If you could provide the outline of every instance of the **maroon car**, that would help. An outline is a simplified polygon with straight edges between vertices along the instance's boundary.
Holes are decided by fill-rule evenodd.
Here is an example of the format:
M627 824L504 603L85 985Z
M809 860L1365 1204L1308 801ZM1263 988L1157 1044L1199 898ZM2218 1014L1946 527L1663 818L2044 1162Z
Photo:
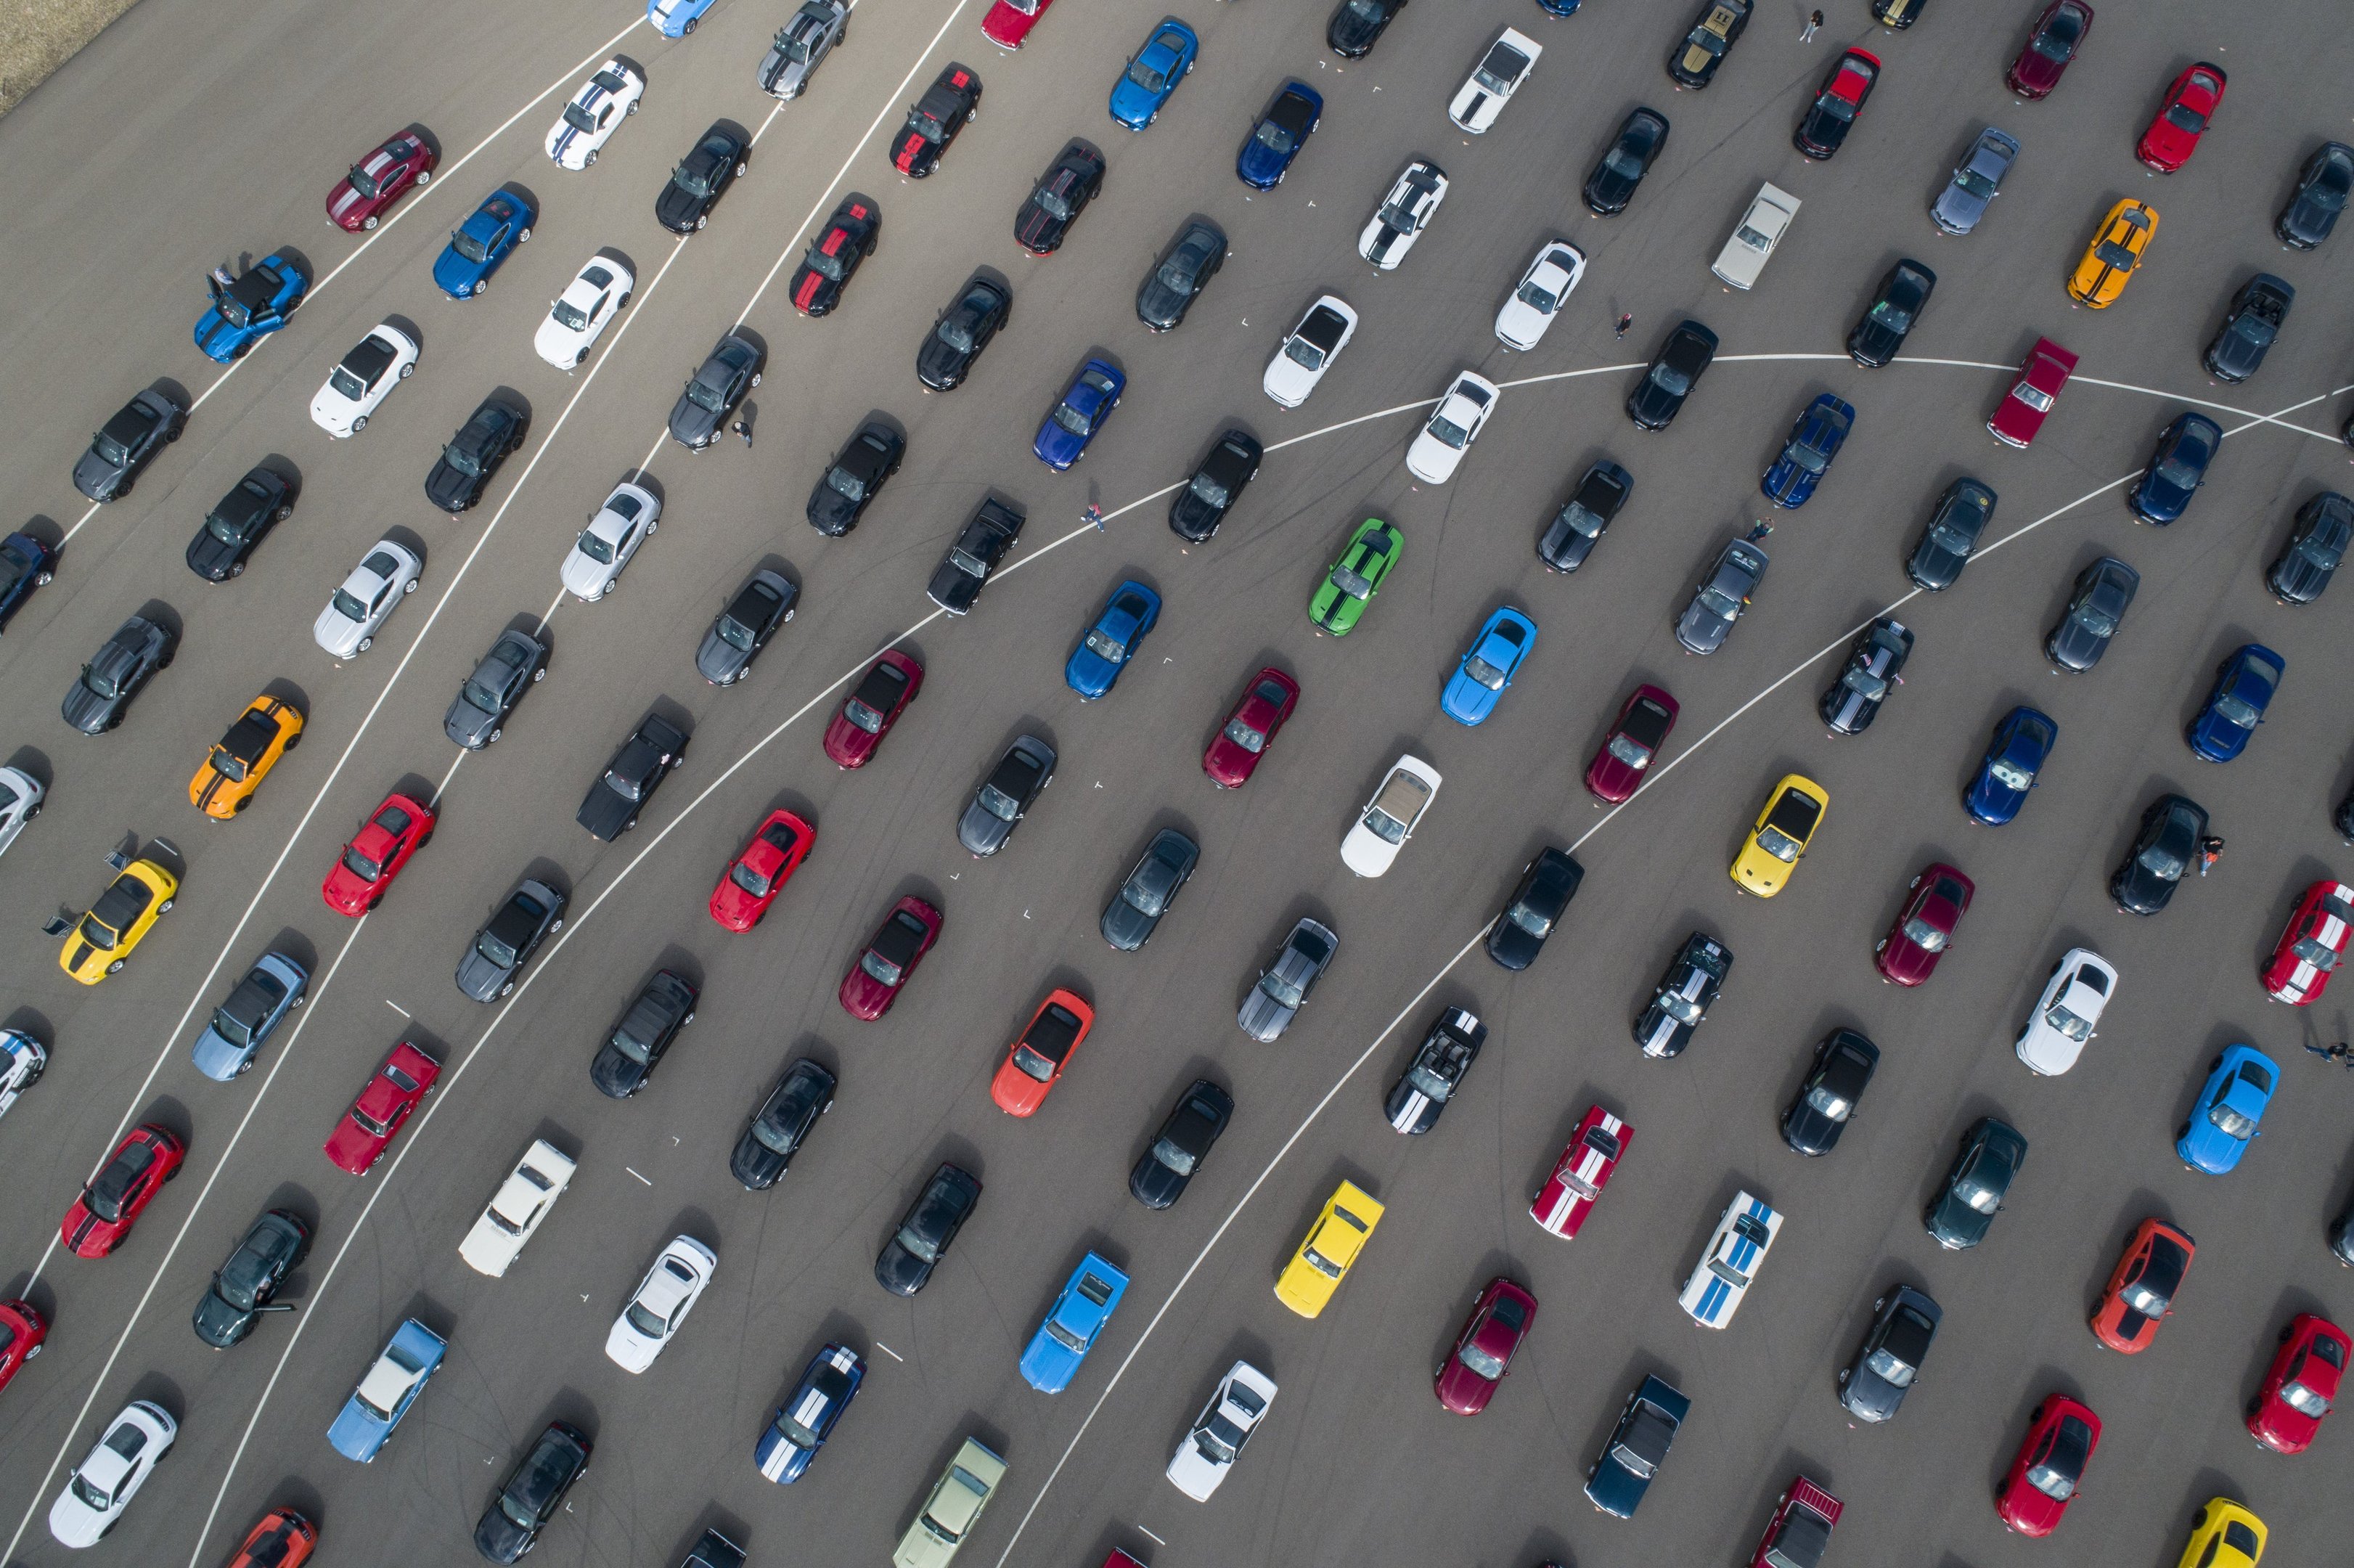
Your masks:
M1750 1562L1749 1568L1811 1568L1822 1560L1829 1537L1843 1510L1841 1501L1802 1475L1795 1478L1777 1501L1774 1514Z
M1484 1410L1508 1371L1511 1356L1528 1333L1538 1306L1532 1294L1501 1275L1490 1280L1479 1296L1452 1351L1434 1376L1434 1390L1443 1408L1457 1414L1474 1415Z
M426 141L412 131L404 131L378 146L357 164L330 190L325 206L330 219L348 231L372 230L398 200L412 187L428 184L439 156Z
M1957 869L1945 863L1933 863L1911 881L1911 895L1875 951L1875 965L1885 981L1907 987L1919 986L1934 972L1974 894L1974 883Z
M881 653L829 725L823 736L823 748L827 756L845 770L863 767L872 757L885 736L919 691L925 673L923 666L911 657L893 648Z
M2023 449L2031 443L2077 365L2079 356L2047 338L2037 339L2007 395L1986 423L1992 436L2008 445Z
M2006 84L2023 99L2040 100L2051 93L2082 47L2093 23L2093 8L2083 0L2052 0L2037 18L2029 38L2007 73Z
M911 895L901 897L850 968L839 988L838 1001L851 1016L865 1021L878 1020L891 1008L904 985L937 939L944 919L940 910L920 898Z
M1206 776L1219 789L1239 788L1250 779L1262 756L1296 707L1300 689L1295 679L1271 665L1257 672L1204 753L1202 765Z
M60 1223L60 1240L76 1255L93 1258L106 1256L128 1236L139 1217L164 1185L176 1175L185 1160L185 1143L174 1132L159 1124L148 1123L133 1128L97 1175L85 1186Z
M1590 764L1585 778L1585 787L1600 800L1615 804L1628 800L1641 784L1658 751L1673 726L1679 711L1675 699L1664 689L1643 683L1629 696Z
M323 1152L334 1166L355 1176L366 1175L380 1159L437 1080L441 1065L413 1044L402 1040L369 1080L323 1142Z

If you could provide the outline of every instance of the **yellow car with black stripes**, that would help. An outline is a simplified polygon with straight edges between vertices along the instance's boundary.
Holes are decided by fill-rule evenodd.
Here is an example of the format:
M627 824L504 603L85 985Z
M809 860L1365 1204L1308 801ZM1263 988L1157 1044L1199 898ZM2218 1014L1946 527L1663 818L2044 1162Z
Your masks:
M1281 1303L1303 1318L1315 1319L1327 1307L1384 1212L1384 1206L1354 1184L1344 1180L1320 1210L1312 1226L1276 1281L1275 1293Z
M2113 206L2072 275L2067 290L2072 299L2091 309L2105 309L2120 298L2155 234L2159 219L2158 211L2145 203L2126 198Z
M1819 827L1828 808L1828 793L1820 784L1795 773L1784 777L1771 792L1729 870L1739 890L1766 898L1776 895Z
M2222 1496L2213 1498L2198 1512L2179 1568L2256 1568L2265 1546L2268 1533L2264 1523L2245 1506Z
M227 821L248 808L261 780L283 755L298 746L305 719L292 705L265 694L254 699L213 747L189 784L189 800L213 819Z
M72 925L59 956L60 968L78 983L92 986L122 969L128 958L162 915L171 910L178 885L176 875L154 859L143 857L129 863L89 910Z

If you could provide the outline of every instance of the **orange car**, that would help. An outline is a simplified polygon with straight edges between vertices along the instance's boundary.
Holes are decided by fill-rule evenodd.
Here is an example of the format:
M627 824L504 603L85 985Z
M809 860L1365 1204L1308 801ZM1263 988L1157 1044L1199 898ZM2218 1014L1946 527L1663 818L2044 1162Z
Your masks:
M298 1568L310 1558L317 1540L317 1530L306 1517L292 1509L281 1508L271 1510L253 1528L228 1568Z
M2158 1218L2148 1218L2140 1223L2126 1244L2089 1324L2100 1342L2125 1354L2138 1353L2152 1342L2159 1322L2172 1311L2171 1302L2196 1252L2196 1244L2187 1233Z
M213 819L226 821L243 810L250 802L261 780L282 756L298 746L305 718L292 705L266 694L257 697L212 748L189 784L189 800Z
M1036 1111L1094 1024L1095 1015L1090 1004L1068 990L1056 989L1045 999L1020 1038L1014 1043L994 1077L991 1092L993 1102L1009 1115L1026 1118Z

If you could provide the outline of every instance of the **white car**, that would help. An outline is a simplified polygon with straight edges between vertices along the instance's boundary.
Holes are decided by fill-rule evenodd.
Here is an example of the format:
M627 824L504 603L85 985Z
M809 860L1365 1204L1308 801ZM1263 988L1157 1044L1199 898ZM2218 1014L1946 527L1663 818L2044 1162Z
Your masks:
M1399 851L1428 807L1441 783L1441 775L1428 764L1410 755L1402 755L1344 837L1340 852L1345 866L1360 876L1379 877L1391 868Z
M331 598L314 623L313 634L316 644L337 659L349 659L369 649L377 631L406 596L417 590L423 566L420 557L394 539L383 538L375 545Z
M1165 1470L1166 1478L1190 1499L1205 1501L1216 1491L1265 1414L1278 1389L1274 1381L1246 1361L1236 1361L1187 1433Z
M1469 447L1493 411L1500 394L1497 385L1468 370L1458 375L1407 450L1405 462L1411 474L1427 483L1444 483L1452 478Z
M414 374L420 353L419 346L408 334L388 322L376 325L332 371L310 405L313 420L334 438L344 439L358 433L396 385Z
M2076 1063L2085 1044L2096 1034L2099 1019L2115 992L2119 972L2107 960L2089 948L2076 948L2063 954L2039 998L2015 1046L2017 1056L2031 1071L2044 1076L2067 1073Z
M590 259L559 297L551 302L550 315L540 324L535 338L535 350L544 361L559 369L572 370L584 360L611 320L628 302L633 290L634 276L627 267L601 253Z
M145 1401L133 1401L109 1425L105 1434L73 1473L50 1510L48 1525L54 1539L68 1548L90 1548L107 1535L176 1438L175 1420L160 1406Z
M1482 134L1493 125L1502 108L1527 78L1543 51L1542 46L1522 33L1507 26L1450 102L1447 118L1458 128L1472 134Z
M40 782L30 774L13 767L0 766L0 853L4 853L15 842L25 827L40 810L46 792Z
M577 1169L577 1162L544 1140L536 1140L525 1150L459 1245L459 1255L472 1269L492 1277L503 1277L568 1184Z
M637 112L646 87L642 75L619 58L608 59L582 85L546 136L546 153L561 169L584 170L595 162L599 152L625 118Z
M1405 167L1360 235L1360 257L1382 271L1394 270L1407 254L1445 198L1450 183L1442 169L1427 160L1416 160Z
M1768 182L1763 185L1723 245L1711 270L1722 281L1734 288L1747 291L1754 287L1764 267L1801 207L1800 199Z
M0 1029L0 1116L11 1108L25 1091L39 1079L46 1068L48 1052L30 1033L10 1029Z
M1513 292L1498 313L1492 331L1507 348L1524 352L1535 347L1582 279L1587 260L1582 251L1564 240L1554 238L1544 242Z
M1303 404L1352 336L1359 319L1353 309L1337 295L1320 296L1284 340L1263 376L1263 391L1280 407L1292 409Z
M657 529L662 503L650 491L625 481L618 484L563 559L560 575L564 588L584 601L593 601L610 593L645 538Z
M628 1372L641 1373L649 1368L678 1330L708 1284L716 1263L716 1253L699 1240L682 1234L668 1244L610 1330L606 1350L607 1357Z
M1744 1191L1735 1193L1679 1296L1679 1305L1702 1327L1723 1329L1738 1308L1781 1227L1783 1216Z

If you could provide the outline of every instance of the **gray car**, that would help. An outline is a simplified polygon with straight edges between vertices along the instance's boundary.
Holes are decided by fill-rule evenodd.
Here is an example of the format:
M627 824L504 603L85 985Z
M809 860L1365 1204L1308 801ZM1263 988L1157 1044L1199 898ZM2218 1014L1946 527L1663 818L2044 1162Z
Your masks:
M1923 1213L1925 1229L1946 1250L1967 1250L1983 1241L2029 1151L2027 1140L2014 1128L1990 1116L1977 1122L1965 1133L1957 1157L1939 1192Z
M1677 640L1689 654L1708 655L1721 648L1767 569L1768 557L1755 544L1738 539L1726 546L1674 627Z
M699 646L695 661L697 672L715 685L730 685L742 678L771 635L794 615L799 591L795 584L772 569L759 568L752 573L723 609Z
M2005 132L1989 125L1983 132L1928 211L1933 222L1946 233L1957 236L1970 234L1998 194L2000 183L2020 152L2020 143Z
M1196 867L1201 851L1193 840L1173 828L1158 832L1102 914L1099 929L1108 944L1121 951L1137 951L1147 942Z
M716 343L703 365L687 383L670 414L668 427L671 437L693 452L708 448L722 433L727 419L748 391L761 385L764 353L758 346L732 330Z
M75 468L73 481L77 491L93 502L109 503L130 493L140 472L167 443L176 440L185 426L187 413L164 394L151 388L138 393L99 430Z
M977 858L992 855L1002 848L1029 808L1050 783L1058 758L1055 749L1041 738L1025 734L1015 740L990 775L978 786L973 799L960 819L956 833L960 843Z
M303 1006L309 976L302 965L281 952L266 952L215 1011L206 1029L192 1046L191 1058L197 1070L215 1081L228 1082L250 1069L262 1045L292 1012Z
M1337 934L1317 921L1303 916L1294 927L1268 968L1262 969L1257 982L1238 1012L1237 1025L1256 1042L1271 1043L1279 1037L1292 1021L1333 958L1337 946Z
M518 884L478 933L461 959L454 975L458 988L472 1000L487 1003L512 991L521 969L546 938L562 930L566 895L537 880L526 878Z
M245 1340L263 1312L295 1310L292 1306L271 1306L272 1298L290 1273L302 1264L311 1246L311 1228L290 1209L266 1210L219 1268L192 1314L192 1327L200 1340L216 1350L227 1350Z
M1140 284L1136 300L1136 313L1149 330L1156 334L1178 327L1198 296L1222 266L1229 249L1225 236L1212 224L1193 220L1180 232L1151 274Z
M510 715L529 686L546 677L547 647L525 632L511 630L502 632L464 683L445 715L445 734L455 743L469 750L480 749L501 737L504 717Z
M135 615L127 619L84 666L60 707L67 723L86 735L97 735L118 726L133 699L154 673L170 665L175 651L176 636L168 627Z
M831 50L845 40L850 6L845 0L807 0L779 32L758 66L756 80L762 90L781 101L799 97Z
M2047 636L2043 649L2054 667L2073 673L2086 673L2096 665L2124 620L2137 589L2139 579L2137 570L2114 556L2104 556L2080 572L2062 618Z

